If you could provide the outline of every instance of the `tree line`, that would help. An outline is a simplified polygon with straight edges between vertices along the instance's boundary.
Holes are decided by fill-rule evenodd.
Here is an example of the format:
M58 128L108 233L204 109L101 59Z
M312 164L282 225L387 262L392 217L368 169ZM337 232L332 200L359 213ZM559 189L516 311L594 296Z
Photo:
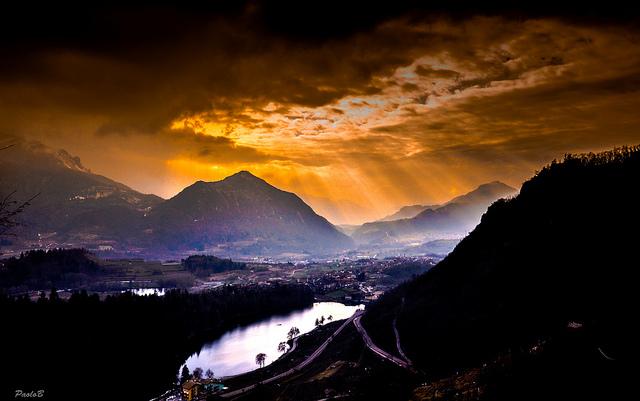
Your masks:
M224 259L216 257L212 255L192 255L182 261L183 266L189 271L198 276L207 276L211 274L231 270L241 270L246 267L246 263L234 262L230 259Z
M96 262L89 252L83 249L53 249L51 250L33 250L21 253L19 257L12 257L0 262L0 288L11 288L19 290L36 289L64 288L77 287L92 281L95 276L104 273L104 269Z
M83 291L74 293L68 300L61 300L54 290L48 295L43 292L39 299L32 301L27 296L13 297L0 293L0 311L6 324L1 345L2 363L1 398L9 398L16 389L44 389L49 399L148 399L171 387L176 380L176 373L188 356L229 329L278 313L284 313L311 305L313 301L313 293L307 287L299 285L273 285L269 286L226 286L207 292L193 294L178 290L169 291L163 296L138 296L128 293L107 297L101 300L98 295Z

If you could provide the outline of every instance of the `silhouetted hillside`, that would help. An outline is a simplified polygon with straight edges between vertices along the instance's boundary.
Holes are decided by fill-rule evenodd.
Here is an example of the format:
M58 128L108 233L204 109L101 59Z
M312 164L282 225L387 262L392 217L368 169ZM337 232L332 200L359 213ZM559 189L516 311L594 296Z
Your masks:
M163 246L170 250L207 250L221 245L245 254L290 252L331 252L349 247L352 241L325 219L317 214L295 194L280 190L248 172L243 171L216 182L197 182L154 209L148 217L149 228L154 231L149 238L151 247Z
M427 209L434 209L439 207L441 205L423 205L418 204L414 205L404 206L394 213L390 215L384 217L378 220L379 222L399 220L412 218Z
M0 262L0 288L21 287L32 289L44 289L76 287L89 281L103 270L87 251L82 249L54 249L49 251L35 250L21 254L19 258L13 257Z
M78 158L72 156L64 150L55 151L39 143L23 142L4 150L0 156L0 195L6 196L15 190L14 199L22 201L37 196L19 217L23 225L15 230L17 237L12 240L34 244L38 247L48 244L84 246L113 245L118 244L124 247L133 243L134 238L131 234L141 232L144 213L162 201L160 197L140 193L122 184L93 173L84 167Z
M315 212L295 194L280 190L248 172L243 171L217 182L198 181L167 201L153 195L145 195L105 177L91 173L80 161L63 150L55 151L39 143L23 142L3 151L0 161L0 195L6 196L15 190L14 199L22 201L38 195L19 217L23 224L15 230L17 236L11 239L17 249L56 247L77 247L154 257L173 257L205 250L218 254L272 255L283 252L312 253L331 253L350 247L353 241Z
M425 274L387 294L368 308L364 322L379 343L393 350L394 342L390 323L396 315L404 350L417 365L431 375L448 375L465 368L480 366L498 355L523 349L541 340L548 340L552 350L538 370L527 367L525 376L539 374L541 382L527 384L537 388L533 394L551 396L543 393L559 383L564 386L560 393L574 400L579 395L615 393L623 380L614 373L623 361L632 357L636 349L632 317L637 315L634 272L637 261L637 232L640 221L638 211L637 184L640 180L640 146L593 154L567 157L561 162L553 162L524 184L518 197L498 201L491 206L480 223L442 262ZM579 330L582 334L578 340L567 339L567 330ZM519 398L534 397L519 389ZM573 344L569 353L566 342Z
M9 297L0 291L0 312L5 320L13 325L10 330L4 330L0 350L3 356L0 362L0 400L13 399L16 389L35 390L44 389L46 400L147 400L162 393L173 385L180 366L190 354L196 352L207 342L217 338L229 329L279 313L286 313L313 304L313 294L307 286L274 284L269 286L225 286L196 294L173 290L162 296L137 296L130 293L110 295L101 300L97 294L88 294L84 291L74 293L69 300L60 299L54 291L48 299L43 293L37 301L32 301L27 297Z

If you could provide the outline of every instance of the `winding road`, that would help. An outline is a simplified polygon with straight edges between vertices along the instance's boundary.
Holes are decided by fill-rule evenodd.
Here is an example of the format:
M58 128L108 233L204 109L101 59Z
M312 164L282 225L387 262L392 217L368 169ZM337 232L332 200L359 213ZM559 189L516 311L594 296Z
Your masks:
M232 391L222 394L221 397L225 398L229 398L241 395L254 389L257 385L270 383L276 381L299 371L314 361L327 347L340 332L353 321L360 318L363 312L362 310L358 310L349 318L324 342L310 355L302 362L293 368L274 376L252 385Z
M412 372L416 372L408 358L404 360L388 353L374 344L361 323L361 318L364 312L363 310L358 310L349 318L326 340L310 355L303 361L293 368L254 384L222 394L221 398L231 398L239 396L255 389L258 385L271 383L300 371L314 361L327 347L340 332L351 323L353 322L358 332L363 339L367 347L378 356ZM404 355L401 349L397 329L394 322L393 326L396 336L396 342L399 352ZM297 345L297 341L294 341L294 346L289 352Z
M353 321L355 325L357 330L362 337L367 347L376 354L382 358L387 360L405 369L409 370L413 372L414 370L409 362L406 361L388 353L382 349L375 345L364 328L361 323L361 313Z
M401 346L400 338L399 333L397 327L397 318L394 318L393 322L392 324L396 340L396 345L399 355L410 365L412 365L412 362L404 352Z

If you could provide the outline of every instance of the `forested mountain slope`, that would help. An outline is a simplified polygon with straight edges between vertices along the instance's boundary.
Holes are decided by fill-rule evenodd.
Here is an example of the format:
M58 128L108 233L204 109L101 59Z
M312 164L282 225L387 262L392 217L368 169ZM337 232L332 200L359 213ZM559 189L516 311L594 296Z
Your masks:
M637 185L640 180L640 147L635 146L596 154L568 156L561 162L553 162L524 184L517 198L497 201L490 207L478 226L441 263L425 274L387 294L368 308L363 322L378 342L392 348L394 344L391 322L396 315L404 350L418 366L433 375L447 375L460 369L478 366L499 354L526 347L543 339L563 338L567 331L575 329L583 332L584 349L576 366L590 367L589 377L597 376L608 377L612 364L605 356L617 360L628 358L635 347L630 322L631 316L637 316L634 273L637 266L637 251L639 222ZM577 382L588 377L574 376Z

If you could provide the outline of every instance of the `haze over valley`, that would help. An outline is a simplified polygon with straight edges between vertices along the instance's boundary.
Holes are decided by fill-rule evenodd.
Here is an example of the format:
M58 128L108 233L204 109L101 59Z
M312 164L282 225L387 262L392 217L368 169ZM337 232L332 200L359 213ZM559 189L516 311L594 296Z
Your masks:
M299 260L322 257L375 255L384 252L388 257L406 254L425 255L419 245L438 240L459 240L476 226L485 210L495 200L515 194L515 189L497 181L482 185L469 193L456 197L441 205L426 206L420 210L410 206L411 214L405 206L396 215L399 219L387 218L353 227L347 234L318 214L297 195L280 190L247 171L240 171L218 182L197 181L173 197L166 200L154 195L140 193L120 183L93 173L76 157L63 150L56 150L36 142L19 142L5 150L1 163L0 182L5 188L14 188L13 199L30 199L30 206L19 216L20 224L13 238L6 240L4 252L9 255L33 248L52 249L61 247L86 248L107 257L137 257L166 260L203 252L225 257L256 258L274 258L278 260Z

